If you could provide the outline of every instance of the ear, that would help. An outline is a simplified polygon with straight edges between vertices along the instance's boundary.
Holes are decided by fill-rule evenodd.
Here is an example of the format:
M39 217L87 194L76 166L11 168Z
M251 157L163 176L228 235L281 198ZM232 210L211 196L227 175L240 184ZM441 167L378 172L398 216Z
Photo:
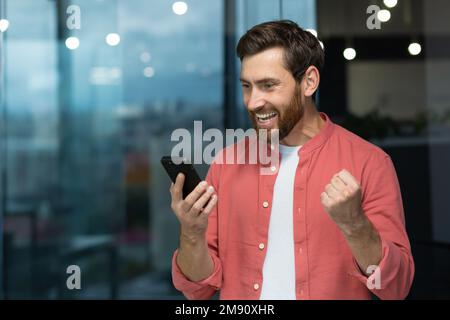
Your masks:
M310 66L306 71L304 75L303 84L303 90L304 96L308 97L312 97L312 96L317 89L319 85L320 81L320 75L318 69L314 66Z

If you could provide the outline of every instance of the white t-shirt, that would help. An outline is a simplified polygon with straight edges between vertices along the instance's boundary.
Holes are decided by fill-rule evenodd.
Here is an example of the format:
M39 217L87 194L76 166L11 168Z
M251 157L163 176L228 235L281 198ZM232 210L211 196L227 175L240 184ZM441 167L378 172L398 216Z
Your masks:
M279 149L281 156L280 167L274 187L273 201L269 225L267 250L263 267L263 279L260 300L296 300L295 285L295 264L294 249L293 206L293 195L295 174L299 160L298 151L301 146L296 146L292 147L288 146L280 145Z

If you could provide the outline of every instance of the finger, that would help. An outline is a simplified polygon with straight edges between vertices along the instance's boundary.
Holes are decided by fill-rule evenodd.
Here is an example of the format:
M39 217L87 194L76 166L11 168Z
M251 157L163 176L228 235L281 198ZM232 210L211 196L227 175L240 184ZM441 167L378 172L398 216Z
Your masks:
M213 186L209 186L207 189L199 199L195 202L190 211L190 213L196 216L200 214L202 211L204 207L210 199L214 192L214 190Z
M218 198L216 194L213 194L208 203L201 213L200 215L203 216L208 216L211 212L214 207L217 203Z
M338 174L338 176L342 179L345 184L354 188L359 188L359 184L355 178L345 169L342 169Z
M328 184L325 188L325 191L329 197L333 199L337 199L341 197L341 195L339 191L334 187L333 186L332 184Z
M171 188L172 197L175 202L181 201L183 199L182 196L182 190L184 182L184 176L181 172L180 174L178 174L174 185L173 182Z
M326 192L322 192L320 196L322 204L327 207L329 207L331 202L331 200L327 193Z
M208 186L206 181L201 181L195 188L185 199L185 209L186 211L190 211L195 202L199 199L206 190L207 186Z
M346 190L347 186L341 178L336 173L331 180L331 184L338 190L342 192L345 190Z

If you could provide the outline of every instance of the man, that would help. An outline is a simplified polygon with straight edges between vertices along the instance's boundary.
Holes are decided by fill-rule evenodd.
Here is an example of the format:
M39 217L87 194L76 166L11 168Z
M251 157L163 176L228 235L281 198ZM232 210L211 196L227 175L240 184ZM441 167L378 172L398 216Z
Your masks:
M401 194L394 167L389 156L377 147L332 122L326 114L317 111L314 97L320 81L320 72L323 66L324 54L317 39L291 21L273 21L254 26L240 40L236 49L241 62L241 77L244 102L255 129L279 130L279 152L281 160L273 175L262 175L258 169L259 165L212 163L206 179L185 199L181 198L184 178L181 174L171 188L172 208L181 224L180 247L174 252L172 273L174 285L189 299L208 299L219 289L221 299L370 299L370 292L382 299L404 299L408 293L414 276L414 264L406 231Z

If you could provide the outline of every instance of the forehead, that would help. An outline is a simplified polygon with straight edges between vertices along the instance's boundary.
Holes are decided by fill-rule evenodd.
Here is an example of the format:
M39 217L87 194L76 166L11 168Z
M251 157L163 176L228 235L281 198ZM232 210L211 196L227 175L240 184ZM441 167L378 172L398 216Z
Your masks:
M279 47L268 49L254 55L244 57L242 61L241 68L241 78L250 81L256 81L263 78L275 78L282 79L290 75L289 71L285 69L284 64L283 49Z

